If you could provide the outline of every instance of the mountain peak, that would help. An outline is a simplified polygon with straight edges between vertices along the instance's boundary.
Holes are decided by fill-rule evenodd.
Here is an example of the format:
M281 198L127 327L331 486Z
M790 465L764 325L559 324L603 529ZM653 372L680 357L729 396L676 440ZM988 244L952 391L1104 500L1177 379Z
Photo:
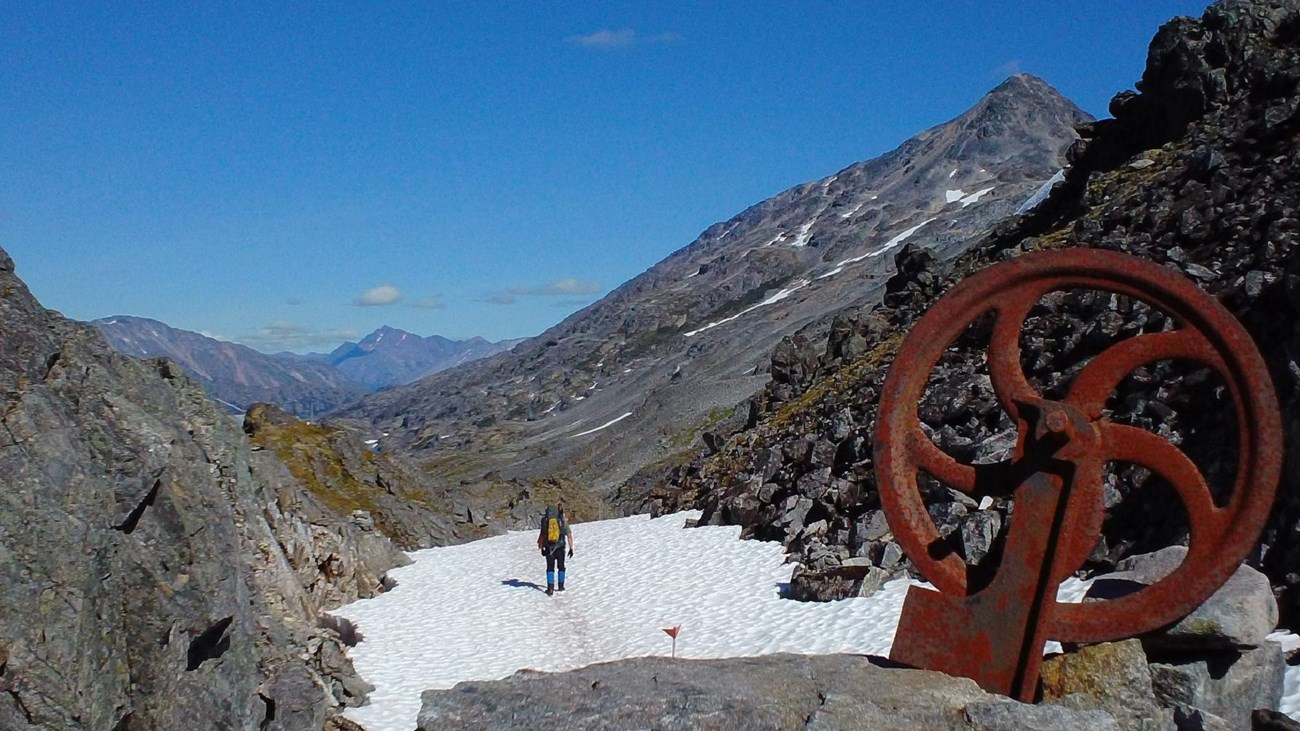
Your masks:
M1052 114L1059 119L1074 119L1076 124L1091 120L1091 116L1078 107L1043 79L1027 73L1018 73L1009 77L986 94L967 114L975 119L991 115L1000 117L1010 113L1040 117Z
M1010 76L987 94L990 95L1013 93L1042 93L1046 92L1055 95L1060 96L1059 92L1043 79L1032 74L1021 72Z

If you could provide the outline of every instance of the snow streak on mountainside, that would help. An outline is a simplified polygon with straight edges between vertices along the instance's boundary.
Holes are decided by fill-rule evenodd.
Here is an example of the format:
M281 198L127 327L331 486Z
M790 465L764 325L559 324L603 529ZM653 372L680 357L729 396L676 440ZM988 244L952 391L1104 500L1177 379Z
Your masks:
M1009 215L1064 165L1063 154L1088 116L1037 78L1021 74L1005 81L959 117L917 135L886 155L853 165L827 178L794 187L704 231L698 239L579 313L511 351L364 399L342 414L371 422L383 448L415 449L443 478L466 481L565 474L608 491L644 467L683 450L723 420L745 417L732 410L769 380L764 370L778 341L811 323L827 324L835 311L877 301L893 265L891 252L905 242L928 248L943 259L957 255Z

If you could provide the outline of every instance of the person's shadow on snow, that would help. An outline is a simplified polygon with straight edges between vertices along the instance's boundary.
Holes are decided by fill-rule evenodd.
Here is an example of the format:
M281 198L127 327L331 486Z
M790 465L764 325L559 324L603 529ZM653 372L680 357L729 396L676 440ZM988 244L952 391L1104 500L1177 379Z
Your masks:
M502 580L502 585L518 588L530 588L540 591L544 590L542 586L536 583L523 581L516 579L508 579L506 580Z

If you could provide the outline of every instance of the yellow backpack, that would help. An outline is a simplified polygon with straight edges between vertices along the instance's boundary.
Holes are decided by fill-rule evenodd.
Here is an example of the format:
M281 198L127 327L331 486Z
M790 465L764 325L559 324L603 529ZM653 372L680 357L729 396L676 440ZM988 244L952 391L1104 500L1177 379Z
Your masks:
M561 527L558 517L549 517L547 520L547 526L546 539L548 543L553 544L559 542L561 538Z

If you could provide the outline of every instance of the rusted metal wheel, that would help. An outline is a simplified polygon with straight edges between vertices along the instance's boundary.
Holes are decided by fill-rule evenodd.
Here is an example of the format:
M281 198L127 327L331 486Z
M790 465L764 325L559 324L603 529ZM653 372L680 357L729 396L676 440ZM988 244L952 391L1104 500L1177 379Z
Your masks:
M1094 642L1130 636L1174 622L1199 605L1231 576L1255 545L1267 517L1279 477L1282 450L1280 419L1269 373L1251 338L1226 309L1187 279L1159 265L1109 251L1076 250L1028 254L977 273L955 286L925 314L901 347L882 391L875 436L876 473L884 509L897 541L925 578L946 595L968 595L968 567L958 555L933 556L930 549L941 538L923 503L916 481L919 469L954 489L969 493L976 488L976 469L945 454L922 430L917 413L929 375L943 354L973 321L991 311L995 318L986 359L998 402L1019 425L1017 460L1026 451L1026 409L1056 411L1044 422L1054 431L1073 423L1070 459L1076 467L1049 566L1053 585L1074 573L1094 548L1104 516L1102 481L1106 462L1131 462L1159 474L1173 487L1186 508L1190 526L1189 551L1183 564L1166 578L1135 593L1109 601L1062 605L1049 598L1041 619L1045 636L1063 641ZM1125 377L1137 366L1167 359L1192 361L1218 371L1234 401L1237 426L1238 468L1229 498L1217 507L1201 472L1181 450L1153 433L1103 419L1105 401ZM1031 386L1021 368L1019 334L1030 309L1048 292L1083 289L1117 293L1142 301L1171 317L1177 326L1171 331L1139 335L1120 341L1088 362L1073 380L1064 399L1048 402ZM1048 526L1018 526L1013 512L1010 530L1049 530Z

